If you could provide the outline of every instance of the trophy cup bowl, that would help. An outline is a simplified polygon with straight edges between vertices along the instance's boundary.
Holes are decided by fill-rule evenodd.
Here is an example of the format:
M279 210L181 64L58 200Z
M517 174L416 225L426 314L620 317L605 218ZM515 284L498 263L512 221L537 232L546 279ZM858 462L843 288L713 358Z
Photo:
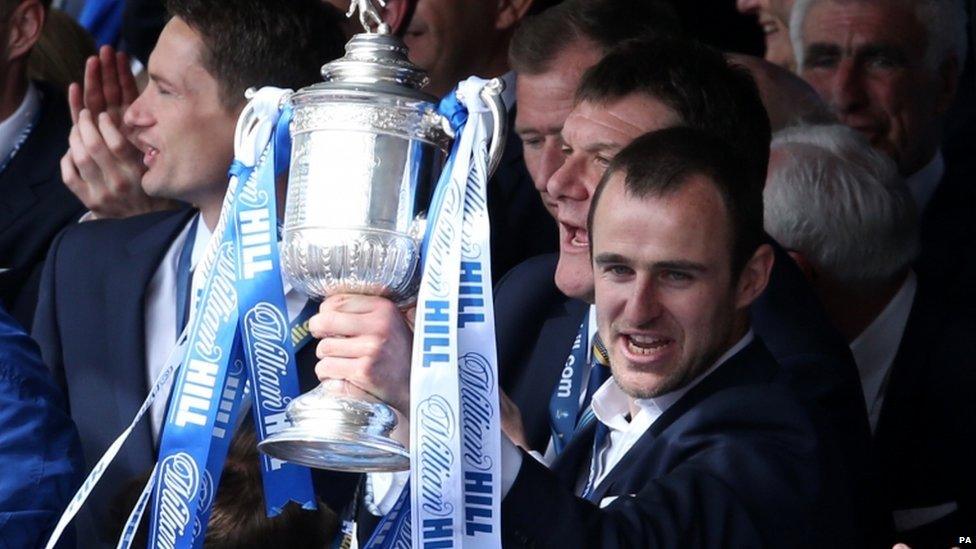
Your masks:
M282 268L290 283L314 299L342 293L384 296L403 307L415 300L420 278L420 251L425 225L423 214L442 168L453 137L449 124L436 111L436 99L418 90L426 83L426 74L407 60L405 47L400 40L387 34L357 34L346 46L346 56L321 68L325 82L298 91L289 98L294 111L291 128L292 149L281 254ZM396 411L378 399L343 380L326 380L317 388L292 400L285 411L292 425L263 440L258 447L272 457L315 468L359 472L392 471L409 469L409 455L403 445L389 437L397 423ZM500 98L501 82L486 87L495 120L490 164L496 165L504 143L505 113Z

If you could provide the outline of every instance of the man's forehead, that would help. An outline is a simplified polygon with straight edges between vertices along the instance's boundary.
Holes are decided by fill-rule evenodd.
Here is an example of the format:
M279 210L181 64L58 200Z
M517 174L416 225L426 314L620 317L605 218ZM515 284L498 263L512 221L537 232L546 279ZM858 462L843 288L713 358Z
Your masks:
M925 39L924 30L911 7L900 1L886 1L882 2L871 0L846 1L824 0L813 5L805 19L803 34L805 43L809 46L813 44L835 45L847 50L852 50L866 44L871 45L883 44L889 47L898 46L923 48Z
M674 126L681 123L681 118L668 106L657 98L644 93L633 93L621 98L598 101L582 101L577 103L567 118L562 133L567 143L577 146L586 146L598 143L612 144L623 146L644 133Z
M172 17L164 28L156 45L149 56L148 69L152 72L167 73L170 78L181 76L181 72L191 65L200 65L202 50L204 46L200 34L178 17Z

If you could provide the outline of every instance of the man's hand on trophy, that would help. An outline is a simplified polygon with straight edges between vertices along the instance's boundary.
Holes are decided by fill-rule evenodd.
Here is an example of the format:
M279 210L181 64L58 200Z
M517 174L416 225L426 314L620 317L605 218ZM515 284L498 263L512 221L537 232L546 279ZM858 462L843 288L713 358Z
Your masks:
M408 418L410 410L410 366L413 335L403 314L394 303L382 297L361 295L333 295L321 304L319 312L309 320L309 329L313 336L321 339L316 350L319 360L315 370L319 380L342 379L382 400Z

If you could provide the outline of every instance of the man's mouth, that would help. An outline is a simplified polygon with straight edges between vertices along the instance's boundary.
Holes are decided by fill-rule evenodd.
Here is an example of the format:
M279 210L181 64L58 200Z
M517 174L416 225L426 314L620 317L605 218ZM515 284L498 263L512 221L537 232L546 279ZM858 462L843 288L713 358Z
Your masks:
M143 160L144 165L148 168L154 163L160 151L152 146L144 145L143 148L144 155Z
M664 337L647 335L632 334L624 336L629 351L636 355L648 356L663 349L672 343L672 339Z
M566 222L560 222L560 226L562 230L564 242L574 248L585 250L589 249L589 243L588 232L583 228L565 223Z

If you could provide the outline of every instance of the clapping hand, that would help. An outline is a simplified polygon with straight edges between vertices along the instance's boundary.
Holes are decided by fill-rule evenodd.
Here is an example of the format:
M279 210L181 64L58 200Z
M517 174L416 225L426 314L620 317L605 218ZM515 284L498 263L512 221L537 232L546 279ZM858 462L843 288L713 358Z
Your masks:
M120 218L175 207L171 200L150 197L143 192L140 182L146 169L142 161L142 154L129 140L123 118L125 110L135 101L139 93L127 55L104 45L97 55L87 59L83 88L77 83L70 84L68 98L73 125L69 138L69 149L60 162L63 182L97 218Z

